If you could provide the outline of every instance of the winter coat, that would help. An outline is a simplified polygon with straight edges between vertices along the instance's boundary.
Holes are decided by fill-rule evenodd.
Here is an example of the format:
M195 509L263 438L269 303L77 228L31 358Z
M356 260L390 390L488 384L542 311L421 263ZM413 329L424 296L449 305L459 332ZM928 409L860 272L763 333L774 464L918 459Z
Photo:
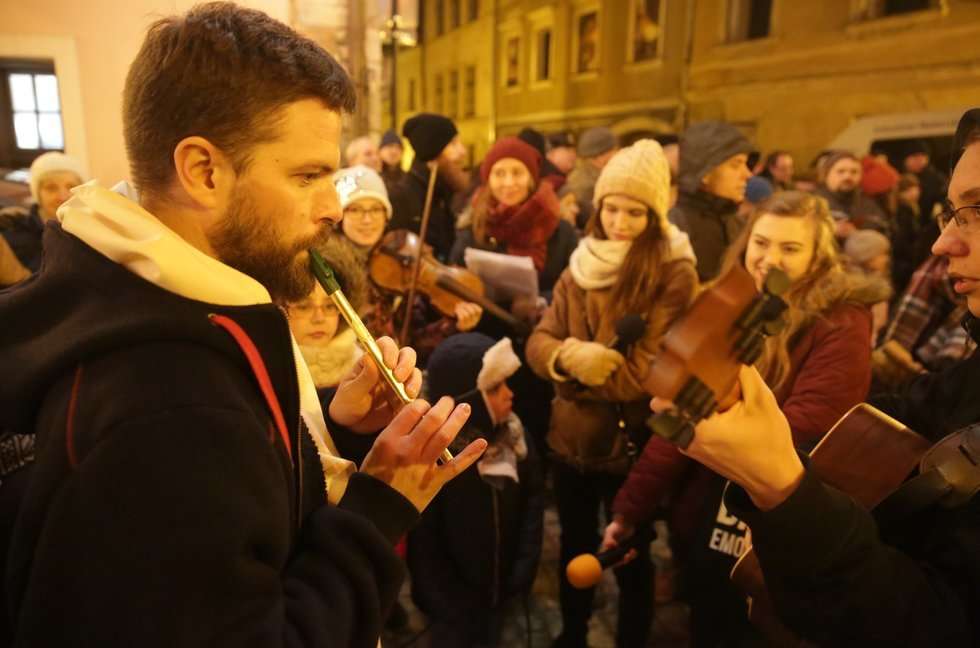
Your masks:
M418 516L410 502L380 481L355 472L338 506L326 505L323 468L299 415L301 397L286 318L276 305L227 306L188 299L153 284L105 257L54 223L45 232L46 261L39 275L0 295L0 318L5 324L0 366L19 368L0 385L0 423L16 431L35 431L39 446L6 561L6 600L16 619L17 645L184 646L242 645L374 647L404 571L391 545Z
M501 489L491 486L482 479L476 465L472 466L444 488L425 511L418 526L409 534L407 562L412 575L412 598L427 615L457 625L499 606L512 596L528 592L535 578L542 545L544 499L542 470L532 444L527 440L528 456L517 463L519 482L507 481ZM464 430L460 434L468 441L479 437L492 438L493 431Z
M849 193L832 192L824 186L819 186L814 193L827 201L831 211L838 211L846 214L851 222L860 229L872 229L890 236L888 218L874 199L864 194L859 188Z
M801 636L824 646L911 646L980 646L980 496L955 509L933 507L891 526L881 526L849 497L824 484L808 470L796 492L774 509L763 513L754 506L741 488L731 485L726 496L728 509L751 526L753 545L762 566L771 597L782 621ZM943 372L923 375L909 384L905 391L875 396L868 402L935 442L963 427L980 423L980 356L974 355ZM976 330L976 317L967 318Z
M540 293L548 297L563 270L567 267L568 261L578 242L578 236L574 228L567 222L562 219L548 241L544 268L538 274L538 287ZM466 248L473 247L501 253L506 253L503 244L494 244L488 240L487 244L481 247L476 245L473 232L471 228L457 230L455 245L449 259L449 264L461 266L465 265L464 257Z
M429 167L417 159L399 183L388 187L389 197L393 210L391 219L388 224L388 230L407 229L416 233L420 231L429 179ZM442 178L437 177L433 195L427 233L425 242L431 245L438 260L444 261L448 258L453 247L455 235L455 216L451 207L453 191Z
M689 236L697 259L697 271L699 279L704 282L715 279L720 272L722 259L729 246L739 234L745 223L735 215L738 205L732 201L714 195L702 190L691 193L680 191L676 204L668 213L668 219Z
M689 235L697 260L697 273L702 282L712 280L718 275L722 258L729 245L737 236L744 224L736 216L738 205L734 202L707 192L702 188L702 180L707 174L733 156L751 152L752 146L733 125L722 122L708 121L693 124L681 136L679 147L678 196L676 204L668 213L668 219Z
M0 232L19 262L32 273L37 272L40 266L42 253L42 237L44 226L39 209L39 205L34 204L28 209L17 207L10 207L0 211Z
M693 299L697 284L696 274L691 260L681 259L666 261L661 268L661 280L646 312L646 327L642 338L628 350L626 363L599 387L586 387L574 381L556 382L558 394L552 402L552 412L547 441L556 458L580 470L625 474L631 461L627 453L629 440L624 432L645 431L645 422L649 415L649 396L643 384L662 337L674 320L684 312ZM563 340L568 337L608 344L615 338L616 321L610 313L611 288L586 290L577 285L570 270L565 270L555 287L552 303L530 337L526 349L527 362L537 375L555 382L553 363Z

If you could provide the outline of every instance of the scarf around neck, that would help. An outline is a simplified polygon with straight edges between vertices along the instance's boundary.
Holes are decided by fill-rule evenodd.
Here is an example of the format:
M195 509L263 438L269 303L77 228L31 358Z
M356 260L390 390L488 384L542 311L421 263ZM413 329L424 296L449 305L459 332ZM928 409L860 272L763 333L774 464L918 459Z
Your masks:
M581 240L569 258L569 270L576 284L584 290L592 290L606 288L612 286L616 279L623 262L631 246L632 241L619 241L598 239L592 236L586 236Z
M537 271L541 272L545 265L548 241L557 229L559 222L559 201L550 183L540 183L535 193L519 205L507 206L493 204L488 208L487 223L487 233L504 245L508 254L519 256L526 256L531 258Z

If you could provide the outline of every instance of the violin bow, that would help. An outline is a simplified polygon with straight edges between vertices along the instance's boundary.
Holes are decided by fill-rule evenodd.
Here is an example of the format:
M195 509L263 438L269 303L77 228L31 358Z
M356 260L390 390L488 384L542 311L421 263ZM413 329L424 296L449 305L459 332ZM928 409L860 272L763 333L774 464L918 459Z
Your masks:
M419 236L419 245L418 252L414 260L411 280L405 306L405 313L399 337L401 346L407 346L410 342L410 329L412 310L415 298L418 280L420 272L423 249L425 244L438 168L437 160L433 160L427 163L430 173L421 222Z

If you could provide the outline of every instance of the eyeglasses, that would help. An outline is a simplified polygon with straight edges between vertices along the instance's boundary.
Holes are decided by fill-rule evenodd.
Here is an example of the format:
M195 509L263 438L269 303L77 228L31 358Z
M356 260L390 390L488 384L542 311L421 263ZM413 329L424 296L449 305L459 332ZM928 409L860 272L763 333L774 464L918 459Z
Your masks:
M382 206L372 207L368 209L358 206L350 206L344 210L344 217L364 218L365 216L374 219L382 218L386 216L387 210Z
M949 223L954 220L958 227L965 227L969 225L974 225L980 222L980 204L968 205L956 208L947 200L942 203L942 209L936 216L937 222L941 230L944 230Z
M315 311L319 309L322 310L325 316L332 316L338 313L338 309L332 301L330 301L320 304L315 303L311 301L302 301L304 302L293 303L288 306L288 313L303 317L312 317Z

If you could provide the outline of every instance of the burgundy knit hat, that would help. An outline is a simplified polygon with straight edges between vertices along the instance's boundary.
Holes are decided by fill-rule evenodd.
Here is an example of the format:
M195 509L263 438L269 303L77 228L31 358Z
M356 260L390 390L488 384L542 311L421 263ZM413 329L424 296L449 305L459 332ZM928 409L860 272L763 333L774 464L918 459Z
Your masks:
M539 178L540 155L536 149L517 137L509 136L498 140L488 152L480 167L481 182L486 183L493 165L503 158L515 158L525 165L536 183Z

